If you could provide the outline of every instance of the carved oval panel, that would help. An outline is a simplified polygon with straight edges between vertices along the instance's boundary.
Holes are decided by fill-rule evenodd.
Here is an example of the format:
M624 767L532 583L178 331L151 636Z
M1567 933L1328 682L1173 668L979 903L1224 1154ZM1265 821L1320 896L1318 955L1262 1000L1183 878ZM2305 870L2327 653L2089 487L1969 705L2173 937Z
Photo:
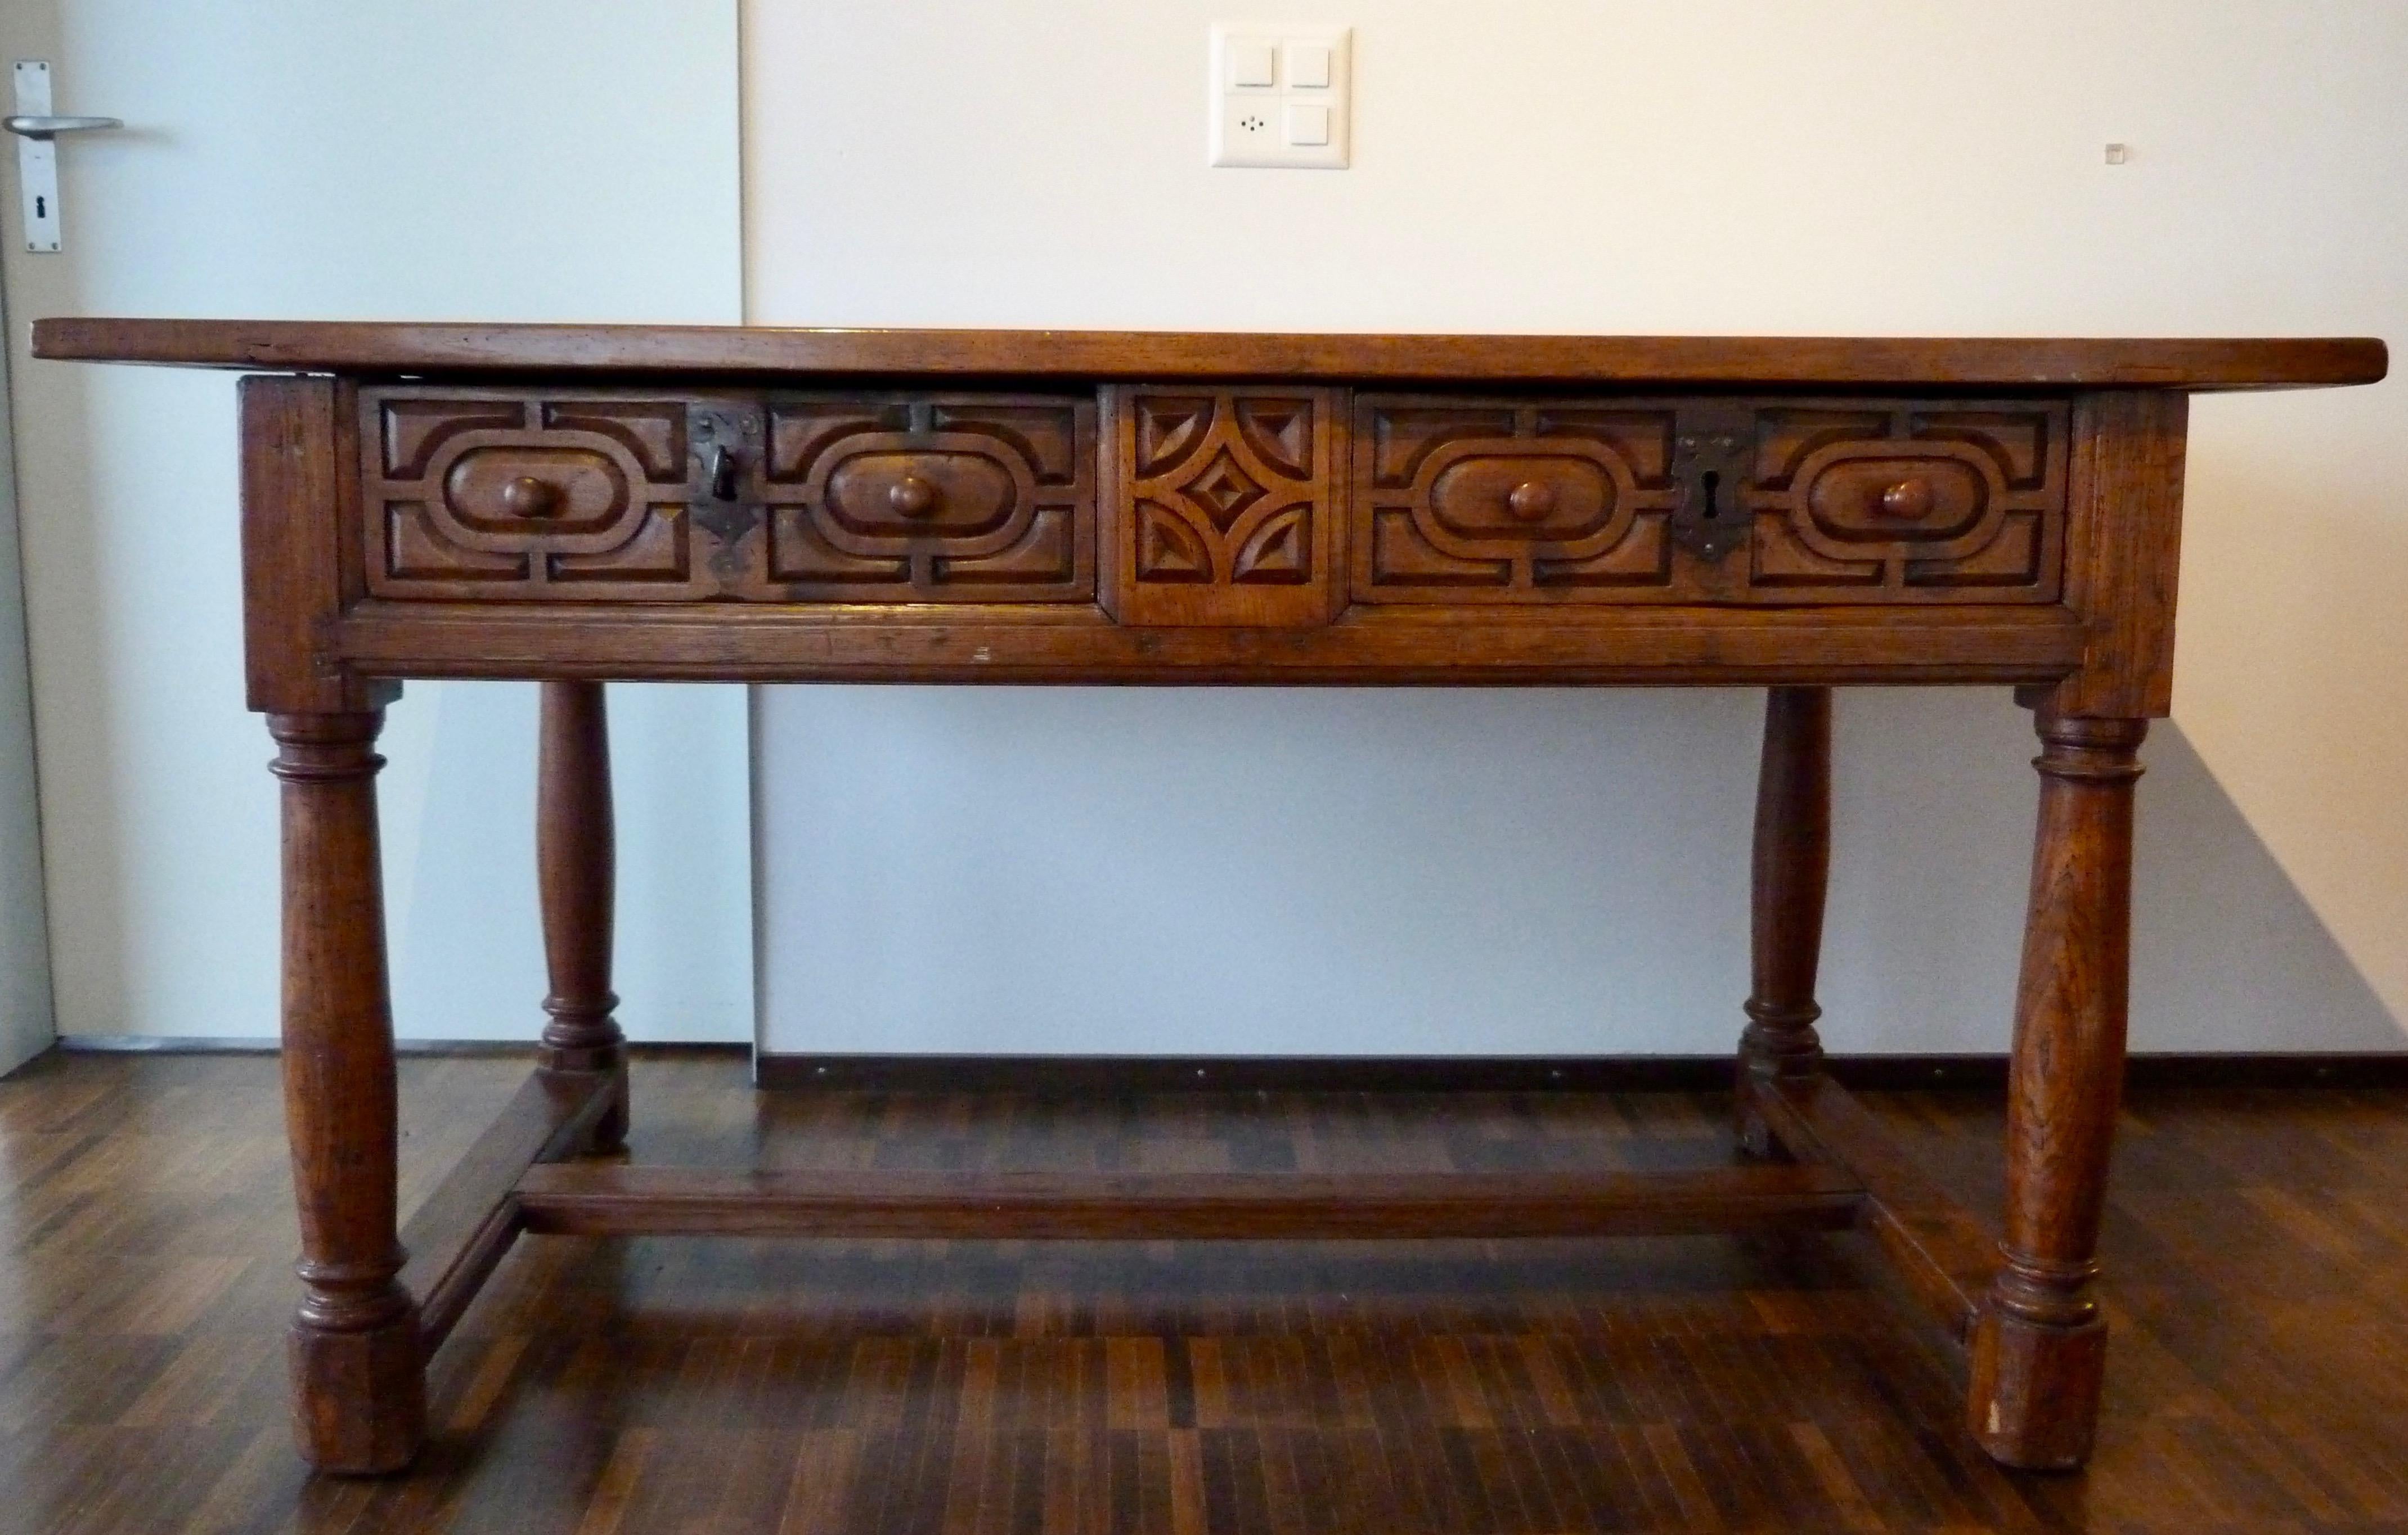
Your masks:
M621 547L638 535L653 514L643 471L624 445L609 437L578 432L479 431L458 433L432 456L423 478L428 531L458 547L490 554L601 555Z
M685 601L718 593L724 578L696 559L691 422L699 410L729 431L746 414L740 403L610 389L495 388L398 383L365 385L358 391L366 590L380 598Z
M1592 534L1611 518L1616 494L1612 479L1597 464L1584 459L1562 456L1482 454L1462 459L1440 471L1430 482L1427 505L1436 521L1448 531L1469 539L1520 539L1565 542Z
M605 453L574 448L504 443L472 448L456 456L440 480L447 509L466 525L491 534L531 536L552 533L585 533L606 528L625 513L631 490L622 467ZM532 517L518 509L528 498L511 493L513 485L522 479L534 481L551 492L536 502L545 509Z
M1920 544L1958 538L1978 526L1989 508L1991 487L1976 466L1952 455L1899 454L1893 450L1873 454L1835 456L1827 461L1805 489L1804 501L1817 527L1829 537L1852 543Z
M829 473L824 492L826 512L841 528L861 537L893 540L930 535L957 538L993 532L1010 519L1019 498L1014 477L1006 466L984 455L963 451L865 451L844 458Z

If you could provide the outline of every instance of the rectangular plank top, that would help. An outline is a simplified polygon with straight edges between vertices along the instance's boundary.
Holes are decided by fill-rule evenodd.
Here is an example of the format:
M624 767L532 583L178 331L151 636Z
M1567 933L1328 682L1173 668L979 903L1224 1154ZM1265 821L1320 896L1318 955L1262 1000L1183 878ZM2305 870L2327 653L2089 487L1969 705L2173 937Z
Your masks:
M2377 338L2142 339L1484 335L858 329L61 318L34 321L33 354L41 359L368 375L590 374L788 375L871 377L930 374L1018 378L1279 379L1397 383L2033 389L2160 388L2200 391L2367 384L2386 377L2387 349Z

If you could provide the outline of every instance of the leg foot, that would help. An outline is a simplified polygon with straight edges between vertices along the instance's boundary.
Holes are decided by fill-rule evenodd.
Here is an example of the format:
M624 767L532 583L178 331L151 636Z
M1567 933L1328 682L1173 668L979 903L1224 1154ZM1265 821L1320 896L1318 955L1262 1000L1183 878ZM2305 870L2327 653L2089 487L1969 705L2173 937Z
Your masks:
M366 1329L333 1330L308 1323L296 1323L289 1336L290 1378L295 1409L295 1438L302 1457L320 1471L342 1474L379 1474L401 1470L412 1461L426 1433L422 1352L416 1310L405 1299L403 1314Z
M2066 1308L2062 1298L2087 1286L2086 1275L2069 1290L2052 1279L2028 1288L2025 1278L2011 1281L2002 1273L1975 1324L1971 1339L1969 1398L1976 1420L1970 1425L1986 1453L2003 1464L2022 1470L2072 1470L2086 1463L2091 1454L2103 1381L2107 1327L2093 1304ZM2026 1291L2023 1309L2011 1309L1999 1291L2009 1285Z

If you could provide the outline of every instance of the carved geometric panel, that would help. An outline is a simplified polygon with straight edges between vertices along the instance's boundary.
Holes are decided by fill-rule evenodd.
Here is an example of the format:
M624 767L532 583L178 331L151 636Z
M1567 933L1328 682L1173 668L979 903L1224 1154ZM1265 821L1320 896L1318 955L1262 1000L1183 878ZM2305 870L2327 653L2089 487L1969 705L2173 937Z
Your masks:
M1372 603L1532 602L1624 602L1674 597L1675 549L1667 526L1679 498L1670 474L1677 413L1669 402L1481 400L1363 395L1356 403L1353 528L1354 596Z
M1325 622L1337 608L1343 395L1322 388L1192 387L1119 387L1109 391L1114 489L1109 498L1106 606L1125 624L1296 627Z
M712 595L723 578L696 555L699 537L688 512L697 494L695 457L690 449L689 400L616 392L510 392L398 385L361 391L366 586L374 596L438 598L677 600Z
M896 602L1037 602L1091 600L1095 588L1095 406L1089 398L1054 395L894 395L778 394L767 403L768 448L762 490L768 532L767 579L770 593L790 600Z
M1756 411L1756 468L1745 502L1755 519L1748 587L1758 598L1890 603L2049 603L2061 590L2069 421L2067 406L2045 403L1848 403L1767 406Z

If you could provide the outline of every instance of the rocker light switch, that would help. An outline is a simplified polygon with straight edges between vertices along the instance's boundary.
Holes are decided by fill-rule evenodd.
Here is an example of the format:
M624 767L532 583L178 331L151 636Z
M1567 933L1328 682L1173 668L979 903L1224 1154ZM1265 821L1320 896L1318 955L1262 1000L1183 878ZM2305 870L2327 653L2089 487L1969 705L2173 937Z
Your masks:
M1222 23L1212 27L1210 163L1216 166L1253 167L1345 168L1350 162L1351 28L1309 25Z
M1268 40L1253 38L1230 39L1228 46L1230 85L1247 88L1268 88L1275 85L1276 45Z

